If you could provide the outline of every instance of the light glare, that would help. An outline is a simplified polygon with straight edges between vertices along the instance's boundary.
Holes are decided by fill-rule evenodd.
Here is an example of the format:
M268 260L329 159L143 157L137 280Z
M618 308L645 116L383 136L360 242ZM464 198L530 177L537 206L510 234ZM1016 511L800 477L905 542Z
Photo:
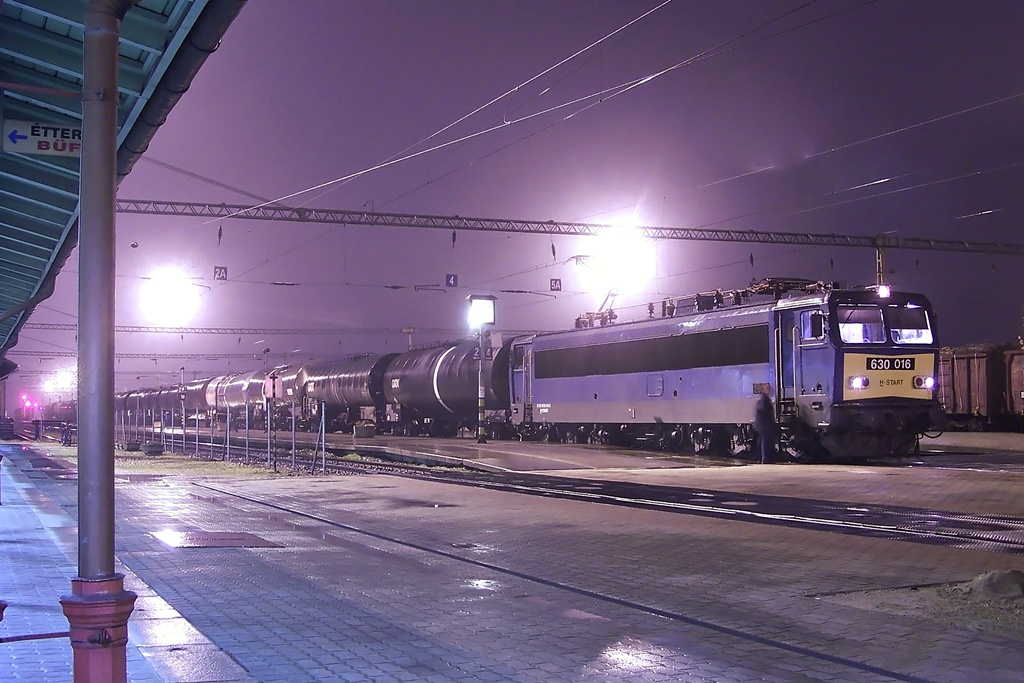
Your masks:
M480 328L484 325L494 324L495 320L495 301L493 297L482 297L470 296L470 306L468 314L468 322L471 329L476 329Z
M594 241L592 254L585 261L582 276L586 289L603 298L610 292L617 294L639 294L649 281L654 268L655 256L654 242L644 236L639 228L632 226L608 227L598 235Z
M153 272L148 279L144 281L140 289L140 302L143 314L152 323L158 325L181 325L190 321L198 308L199 288L185 275L174 268L166 268Z

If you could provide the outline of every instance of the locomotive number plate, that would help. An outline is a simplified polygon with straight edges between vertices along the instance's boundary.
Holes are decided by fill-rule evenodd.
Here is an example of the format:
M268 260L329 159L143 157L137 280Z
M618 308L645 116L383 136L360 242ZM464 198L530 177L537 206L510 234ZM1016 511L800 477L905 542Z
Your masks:
M915 370L915 357L866 357L866 370L907 370L911 371Z

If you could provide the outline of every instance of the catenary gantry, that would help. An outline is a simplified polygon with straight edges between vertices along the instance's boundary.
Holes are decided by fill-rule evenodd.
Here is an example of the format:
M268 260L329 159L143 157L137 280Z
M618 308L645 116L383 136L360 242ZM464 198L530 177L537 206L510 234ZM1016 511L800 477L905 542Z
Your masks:
M117 212L128 214L169 215L216 219L234 218L239 219L373 226L567 235L597 235L609 225L558 221L536 221L511 219L374 212L367 211L286 206L276 203L253 206L237 204L223 204L127 199L117 201ZM819 246L871 248L878 252L889 249L933 250L1018 255L1024 255L1024 244L874 235L810 234L769 231L639 226L640 233L651 239L782 244Z

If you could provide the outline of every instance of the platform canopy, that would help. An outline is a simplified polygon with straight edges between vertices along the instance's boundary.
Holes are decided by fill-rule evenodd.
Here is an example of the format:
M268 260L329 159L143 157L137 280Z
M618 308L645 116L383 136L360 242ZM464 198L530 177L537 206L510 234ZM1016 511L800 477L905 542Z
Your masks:
M0 380L17 368L3 357L17 342L19 331L36 306L52 294L55 278L77 243L79 207L79 153L81 145L84 21L89 0L0 0L0 117L3 121L3 150L0 156ZM138 0L121 23L119 55L118 180L127 175L173 107L243 6L246 0Z

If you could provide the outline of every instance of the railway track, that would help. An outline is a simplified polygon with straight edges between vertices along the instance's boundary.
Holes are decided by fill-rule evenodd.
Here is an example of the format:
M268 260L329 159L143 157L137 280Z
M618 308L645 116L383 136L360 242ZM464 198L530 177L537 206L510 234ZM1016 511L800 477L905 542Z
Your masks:
M793 497L732 492L616 481L587 480L520 473L489 473L403 466L392 464L337 462L327 468L335 472L381 472L406 477L426 478L449 484L595 503L814 530L1024 556L1024 518L1001 515L974 514L891 505L870 505Z
M374 473L429 479L443 483L625 507L630 507L772 525L872 537L1014 555L1024 555L1024 518L1002 515L976 514L902 506L865 504L781 496L642 484L629 482L574 479L532 473L472 471L448 467L429 467L382 460L345 458L352 450L350 446L331 445L325 452L273 450L268 454L256 440L246 456L234 446L231 459L276 469L279 465L334 474ZM884 463L878 466L929 467L994 471L1020 471L1024 466L1024 454L1008 454L997 463L987 462L976 454L949 454ZM198 457L219 460L227 456L225 445L202 440L196 444Z

